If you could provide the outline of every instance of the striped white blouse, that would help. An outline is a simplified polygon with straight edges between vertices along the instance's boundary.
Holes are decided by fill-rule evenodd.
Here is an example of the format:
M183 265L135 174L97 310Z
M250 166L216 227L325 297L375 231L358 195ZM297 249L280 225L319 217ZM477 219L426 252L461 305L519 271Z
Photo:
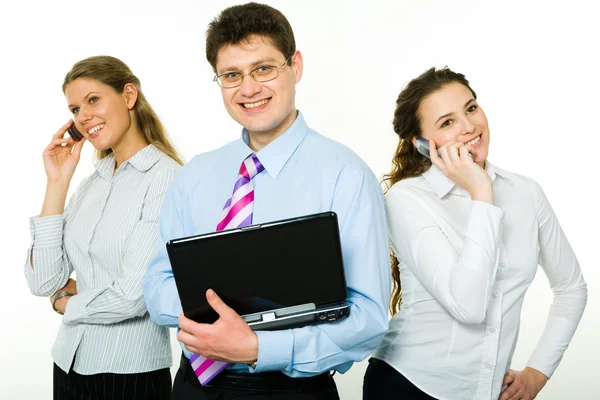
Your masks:
M33 266L28 255L25 267L25 275L32 294L49 297L65 285L70 275L76 272L78 294L69 300L52 353L55 363L66 372L72 367L79 374L112 373L139 373L170 367L172 363L168 329L152 324L144 302L141 285L148 261L152 257L157 240L158 217L167 189L179 166L175 161L150 144L122 164L113 176L115 162L113 154L97 162L95 172L85 179L73 195L63 214L44 217L34 217L30 220L32 239L31 247Z

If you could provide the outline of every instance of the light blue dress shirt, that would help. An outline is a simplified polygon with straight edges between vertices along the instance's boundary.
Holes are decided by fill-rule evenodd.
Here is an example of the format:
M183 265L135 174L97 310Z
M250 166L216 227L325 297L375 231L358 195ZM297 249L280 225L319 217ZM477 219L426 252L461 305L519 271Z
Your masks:
M294 124L278 138L256 153L265 170L253 178L255 192L253 223L260 223L333 210L338 216L351 316L340 321L287 330L258 332L259 352L256 368L251 370L245 365L238 364L233 367L244 372L282 371L291 377L307 377L330 370L347 371L355 361L361 361L374 351L388 327L388 302L391 283L387 233L382 190L372 171L357 155L343 145L322 136L308 127L300 111ZM159 325L178 327L178 316L182 310L165 244L172 239L215 231L223 206L231 195L241 162L254 151L248 146L248 132L243 129L242 138L213 151L195 156L176 176L166 196L159 222L159 238L155 255L150 262L143 285L143 291L152 320Z

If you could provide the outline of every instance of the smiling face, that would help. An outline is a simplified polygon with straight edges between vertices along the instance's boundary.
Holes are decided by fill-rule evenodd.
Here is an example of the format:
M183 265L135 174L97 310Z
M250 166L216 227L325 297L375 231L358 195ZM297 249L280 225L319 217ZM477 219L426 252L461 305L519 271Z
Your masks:
M454 82L446 85L426 97L421 101L418 112L422 134L423 138L433 140L438 148L452 141L471 145L471 153L475 162L483 167L488 154L490 137L487 118L484 112L477 103L468 87L460 83Z
M231 117L249 131L251 145L259 143L261 147L269 143L290 127L296 118L295 97L295 85L302 77L302 55L297 51L291 58L291 65L286 64L279 70L277 78L267 82L258 82L249 75L245 76L240 86L233 88L221 88L223 100L226 108ZM247 74L256 69L262 67L281 66L286 60L284 54L275 47L268 38L256 35L250 35L247 39L236 45L229 44L222 47L217 54L216 71L218 75L229 73L238 73Z
M135 103L135 99L132 100L130 91L126 87L122 94L117 93L113 88L94 79L78 78L68 84L65 88L65 95L76 127L97 150L105 150L119 146L135 129L130 112Z

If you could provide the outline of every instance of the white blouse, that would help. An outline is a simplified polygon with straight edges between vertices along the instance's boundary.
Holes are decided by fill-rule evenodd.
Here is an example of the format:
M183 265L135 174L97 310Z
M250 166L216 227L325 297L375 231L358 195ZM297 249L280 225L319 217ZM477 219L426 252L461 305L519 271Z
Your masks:
M493 181L494 205L472 200L467 191L459 187L434 165L423 176L401 180L388 191L385 202L391 245L399 261L402 293L401 310L391 319L389 329L374 356L387 362L423 391L438 399L497 399L501 391L503 377L509 369L519 330L521 308L526 291L535 276L538 264L542 266L555 295L544 332L527 365L550 377L559 363L575 331L584 310L587 298L586 285L576 258L541 187L532 179L496 168L488 162L486 171Z

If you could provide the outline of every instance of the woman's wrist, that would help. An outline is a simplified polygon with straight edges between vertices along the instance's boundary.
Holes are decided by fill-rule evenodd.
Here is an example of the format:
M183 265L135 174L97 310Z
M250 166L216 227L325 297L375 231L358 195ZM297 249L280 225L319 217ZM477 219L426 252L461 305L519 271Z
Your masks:
M63 315L66 309L67 302L74 294L65 290L63 290L55 294L51 299L52 307L58 314Z
M528 366L524 369L532 376L536 386L536 390L539 392L544 387L547 382L549 378L546 375L534 368Z
M69 186L69 182L59 181L61 182L52 182L48 181L43 206L39 217L61 214L63 213Z
M487 188L479 188L476 190L469 191L472 200L479 201L491 204L493 205L493 191L491 186Z
M47 178L47 186L46 190L48 191L49 189L56 192L67 191L70 185L71 178L67 178L55 179Z

